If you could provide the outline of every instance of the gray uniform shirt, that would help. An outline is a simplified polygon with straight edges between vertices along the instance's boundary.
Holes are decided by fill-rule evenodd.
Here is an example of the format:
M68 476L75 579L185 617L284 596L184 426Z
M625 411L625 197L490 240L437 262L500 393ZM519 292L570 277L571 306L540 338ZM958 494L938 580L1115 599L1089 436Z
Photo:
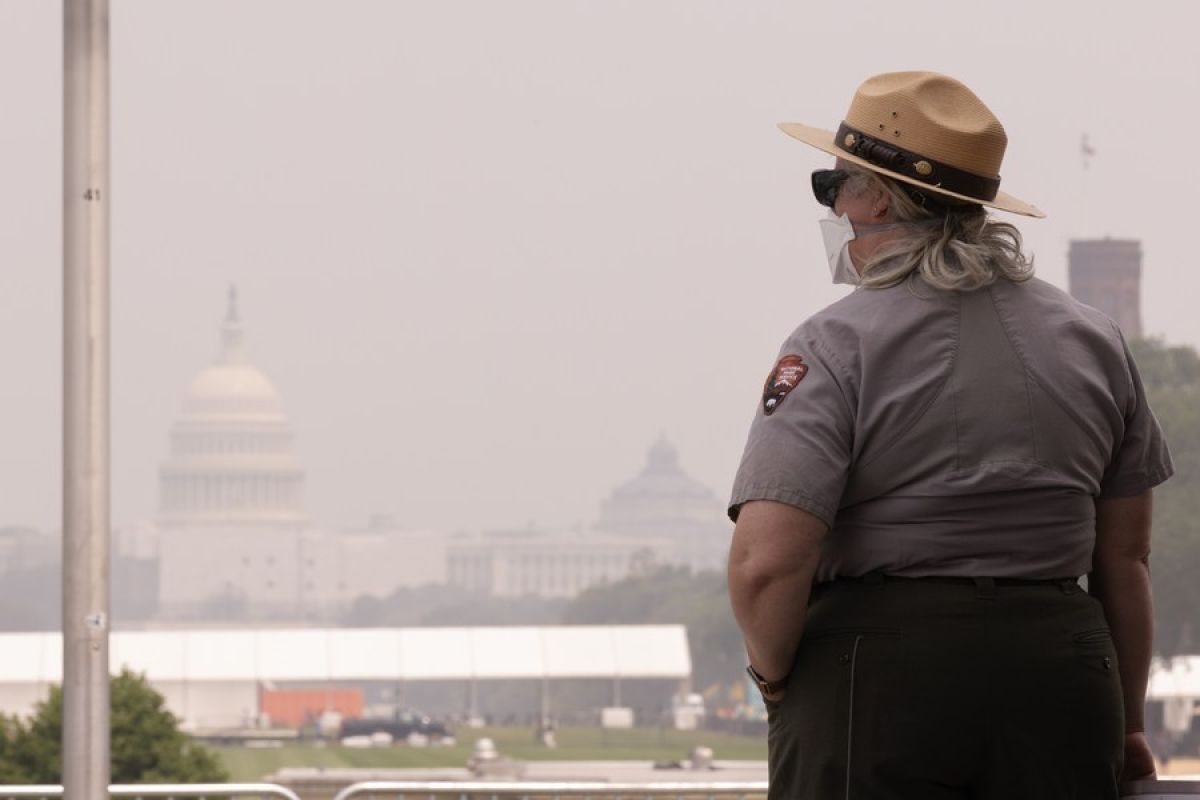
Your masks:
M1109 318L1039 279L1018 283L1003 280L975 292L940 292L916 277L889 289L858 290L804 322L784 344L751 427L728 511L735 521L741 504L759 498L801 507L830 525L816 579L878 572L915 577L941 575L1045 578L1077 576L1090 571L1095 532L1094 498L1135 495L1166 480L1174 470L1161 430L1148 405L1139 376L1119 329Z

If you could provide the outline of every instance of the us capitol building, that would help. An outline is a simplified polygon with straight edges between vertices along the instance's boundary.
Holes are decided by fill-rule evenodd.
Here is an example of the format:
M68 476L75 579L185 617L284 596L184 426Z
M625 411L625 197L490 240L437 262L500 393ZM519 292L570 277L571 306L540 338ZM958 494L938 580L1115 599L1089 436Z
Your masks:
M729 533L722 505L711 490L684 474L674 447L663 437L651 447L644 472L612 491L593 529L569 532L539 530L493 531L470 535L401 529L384 517L361 530L331 531L312 526L304 509L304 469L294 450L294 435L276 386L249 360L235 293L232 289L216 361L196 374L170 434L168 455L160 470L160 506L157 522L116 533L116 545L122 555L158 559L158 618L181 620L230 619L326 620L334 618L361 595L387 595L399 587L446 583L493 595L571 596L593 584L617 580L657 564L681 564L696 568L723 568Z

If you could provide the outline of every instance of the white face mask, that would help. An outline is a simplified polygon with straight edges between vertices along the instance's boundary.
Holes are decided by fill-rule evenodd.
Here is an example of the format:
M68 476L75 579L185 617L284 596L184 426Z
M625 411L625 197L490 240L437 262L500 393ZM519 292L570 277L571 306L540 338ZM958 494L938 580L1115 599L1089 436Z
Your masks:
M825 218L819 220L826 253L832 279L834 284L858 285L860 277L850 257L849 244L855 237L855 231L847 214L836 215L831 209Z
M837 215L830 208L826 217L819 220L828 262L833 283L857 286L860 282L860 276L850 257L849 245L856 237L856 231L847 214ZM864 233L872 233L904 226L908 223L861 224L858 229Z

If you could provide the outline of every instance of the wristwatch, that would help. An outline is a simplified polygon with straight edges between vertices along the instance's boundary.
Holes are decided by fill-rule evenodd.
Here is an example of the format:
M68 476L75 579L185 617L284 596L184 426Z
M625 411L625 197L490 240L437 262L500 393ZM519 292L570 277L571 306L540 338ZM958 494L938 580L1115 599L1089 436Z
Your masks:
M747 665L746 671L756 685L762 695L776 694L786 688L789 676L786 675L781 678L774 681L769 681L756 671L752 665Z

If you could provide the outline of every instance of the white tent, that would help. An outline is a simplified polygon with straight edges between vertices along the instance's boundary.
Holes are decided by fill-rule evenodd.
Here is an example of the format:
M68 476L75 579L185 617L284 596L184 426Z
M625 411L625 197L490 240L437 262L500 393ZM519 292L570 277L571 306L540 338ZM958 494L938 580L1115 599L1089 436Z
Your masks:
M157 630L113 633L110 645L110 667L114 673L125 667L142 674L165 696L169 707L191 727L214 727L244 724L256 716L258 687L265 682L445 681L450 680L529 679L548 680L572 678L690 680L691 668L686 632L682 625L631 626L476 627L466 628ZM0 711L24 714L61 679L62 645L60 633L0 633Z
M1179 656L1166 660L1155 660L1152 664L1147 694L1149 700L1163 700L1175 698L1200 699L1200 656Z

